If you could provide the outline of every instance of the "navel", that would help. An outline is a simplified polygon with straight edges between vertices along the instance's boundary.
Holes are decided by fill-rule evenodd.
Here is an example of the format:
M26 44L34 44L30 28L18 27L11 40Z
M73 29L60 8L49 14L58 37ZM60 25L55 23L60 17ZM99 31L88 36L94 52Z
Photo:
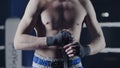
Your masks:
M45 23L48 24L50 24L50 22Z
M78 22L76 25L80 25Z

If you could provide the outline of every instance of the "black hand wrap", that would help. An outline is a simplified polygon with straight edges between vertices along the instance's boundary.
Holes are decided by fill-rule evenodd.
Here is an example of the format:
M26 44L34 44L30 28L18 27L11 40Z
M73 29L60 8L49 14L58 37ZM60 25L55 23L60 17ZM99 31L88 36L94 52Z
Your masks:
M51 37L47 37L47 45L50 46L52 45L63 46L71 42L72 42L72 40L71 33L67 31L61 31L56 35Z
M80 57L84 57L89 55L90 54L90 50L89 46L85 45L84 46L82 45L78 42L74 44L77 46L77 51L78 49L77 53Z

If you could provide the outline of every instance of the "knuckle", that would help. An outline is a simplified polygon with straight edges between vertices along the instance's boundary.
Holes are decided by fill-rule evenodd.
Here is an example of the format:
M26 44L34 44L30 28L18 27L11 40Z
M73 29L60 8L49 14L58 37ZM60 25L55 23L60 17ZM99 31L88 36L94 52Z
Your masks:
M73 54L74 51L75 50L71 50Z

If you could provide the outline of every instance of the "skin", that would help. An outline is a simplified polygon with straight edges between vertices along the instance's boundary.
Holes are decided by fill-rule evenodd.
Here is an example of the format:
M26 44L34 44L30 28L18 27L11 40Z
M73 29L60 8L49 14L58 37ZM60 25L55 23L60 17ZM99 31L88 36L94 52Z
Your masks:
M62 57L62 49L64 49L67 53L69 57L73 57L76 56L75 53L77 50L76 51L76 46L72 45L74 44L74 42L79 42L80 37L82 28L83 21L85 21L85 23L91 36L93 39L91 43L87 45L90 47L90 56L99 52L103 49L105 48L105 41L101 27L100 27L96 17L95 11L92 4L91 4L90 0L30 0L27 6L24 14L18 26L15 36L14 41L14 45L15 49L20 50L35 50L36 53L43 56L47 57L60 58ZM47 46L46 39L48 36L52 36L56 35L59 31L63 31L61 30L66 30L70 32L72 34L73 38L73 42L66 45L64 47L52 46ZM29 35L32 30L35 30L36 32L36 36Z

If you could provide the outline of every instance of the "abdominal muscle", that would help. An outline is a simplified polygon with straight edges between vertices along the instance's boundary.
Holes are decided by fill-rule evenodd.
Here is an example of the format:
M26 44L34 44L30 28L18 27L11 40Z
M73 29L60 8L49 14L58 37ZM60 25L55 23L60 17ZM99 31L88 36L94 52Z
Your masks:
M63 48L62 47L52 46L48 46L50 47L42 48L41 48L35 51L38 55L45 57L56 58L63 58L63 53L62 52Z

